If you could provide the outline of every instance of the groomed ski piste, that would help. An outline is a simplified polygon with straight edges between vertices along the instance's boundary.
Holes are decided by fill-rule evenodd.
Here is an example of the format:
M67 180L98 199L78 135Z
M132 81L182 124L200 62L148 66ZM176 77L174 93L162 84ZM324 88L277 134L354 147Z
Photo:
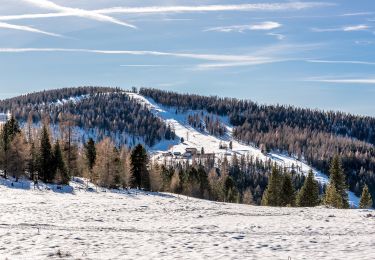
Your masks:
M176 152L183 154L186 148L195 148L199 151L203 147L206 153L214 153L217 158L227 157L229 161L233 154L242 155L249 155L264 161L271 160L280 166L289 168L293 165L299 168L301 173L306 175L312 168L316 180L323 184L327 184L329 180L328 176L321 172L311 167L304 162L292 157L283 154L272 152L265 155L259 148L249 145L240 143L232 137L232 132L233 128L229 123L228 118L223 117L219 117L221 122L227 127L227 134L221 138L198 131L187 123L187 116L190 114L199 113L203 111L190 110L176 113L176 108L169 108L156 103L153 99L145 97L136 93L130 93L126 93L146 106L156 115L165 121L167 125L171 125L175 132L178 138L174 141L162 141L150 149L153 151L153 158L162 162L164 160L163 153L169 150L172 154ZM354 193L348 191L350 207L358 207L359 203L359 199ZM228 143L232 141L232 149L220 149L220 144L224 142ZM179 140L181 137L185 139L182 144Z
M342 210L321 207L315 208L282 208L223 203L197 199L165 193L155 193L132 190L108 190L97 188L89 183L90 190L85 189L88 181L75 177L69 186L46 185L40 182L38 187L26 180L15 181L11 179L0 179L0 259L125 259L260 259L375 259L375 212L371 210L350 209Z

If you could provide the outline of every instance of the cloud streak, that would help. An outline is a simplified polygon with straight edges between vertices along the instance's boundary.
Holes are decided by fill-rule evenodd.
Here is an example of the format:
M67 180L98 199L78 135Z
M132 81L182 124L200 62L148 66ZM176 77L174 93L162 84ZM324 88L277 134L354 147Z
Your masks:
M231 5L211 5L189 6L163 6L129 7L116 7L93 10L90 11L81 9L65 7L60 6L50 1L44 0L22 0L41 8L56 11L56 13L36 14L28 14L14 15L0 16L0 20L5 21L29 19L36 19L60 17L75 16L83 17L100 21L105 21L131 27L135 27L136 26L115 19L106 15L113 14L148 14L183 13L206 12L242 11L274 11L297 10L334 6L337 5L333 3L315 2L302 2L280 3L243 4Z
M57 34L33 28L33 27L18 25L11 24L2 22L0 22L0 28L7 29L9 29L23 31L35 33L42 34L55 37L62 37L62 35Z
M208 12L231 11L273 11L294 10L298 10L314 8L323 7L336 6L332 3L316 2L291 2L289 3L260 3L248 4L226 5L212 5L190 6L161 6L139 7L117 7L104 9L94 10L94 12L103 14L124 13L132 14L159 13L171 13L194 12Z
M256 23L258 24L246 25L238 25L228 26L214 27L206 29L205 31L227 32L236 32L243 33L243 32L248 30L252 31L261 30L270 30L278 28L282 26L280 23L269 21L265 21L267 22Z
M347 26L335 28L312 28L312 31L315 32L334 32L338 31L347 32L358 31L362 31L370 29L371 27L367 25L363 24L359 25Z
M142 50L141 51L125 50L107 50L85 49L48 48L0 48L0 53L16 53L39 52L55 52L78 53L88 53L108 55L124 55L147 56L164 56L182 58L210 62L210 63L197 64L196 69L200 70L209 69L213 69L229 67L248 66L273 63L277 63L292 60L265 56L260 54L250 55L236 55L214 54L187 53L177 52L166 52ZM131 64L127 65L125 64L119 66L128 67L156 67L169 66L167 65L155 65L147 64L143 65Z
M124 26L132 28L136 28L134 25L124 22L109 16L92 11L85 10L83 9L66 7L58 5L50 1L46 0L23 0L23 1L42 9L45 9L59 12L58 16L71 16L75 16L102 22L107 22ZM44 18L51 17L55 14L45 14L44 17L40 14L36 14L33 16L28 14L28 18ZM24 19L26 15L22 16L18 16L18 18ZM17 19L17 15L12 17ZM7 17L4 18L7 19Z
M309 79L306 81L318 82L327 83L346 84L368 84L375 85L375 78L351 78L349 79Z
M343 61L337 60L307 60L307 62L312 63L319 63L336 64L351 64L368 65L375 65L375 62L362 61L358 61L344 60Z

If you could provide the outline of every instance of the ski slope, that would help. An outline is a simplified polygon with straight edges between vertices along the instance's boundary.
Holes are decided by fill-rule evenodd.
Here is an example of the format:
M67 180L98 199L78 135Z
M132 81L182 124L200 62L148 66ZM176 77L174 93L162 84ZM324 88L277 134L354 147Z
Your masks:
M86 192L80 189L80 182L75 182L71 184L72 193L61 193L43 189L10 188L0 184L0 259L101 259L190 259L194 260L207 259L375 259L375 230L375 212L370 210L342 210L321 208L278 208L221 203L162 193L144 193L133 190L127 191Z
M190 110L183 113L176 113L176 108L169 108L156 103L154 100L135 93L126 93L130 96L146 106L156 115L165 121L167 125L171 125L175 132L179 140L169 141L162 141L150 149L156 154L152 157L162 161L163 159L162 152L168 151L184 153L186 148L190 147L197 148L199 152L203 146L205 153L215 153L216 157L222 159L225 155L230 161L230 157L234 154L241 155L249 155L260 160L265 161L269 159L281 166L285 167L298 166L301 172L306 175L312 169L317 180L323 184L327 184L329 180L325 174L314 169L305 163L294 158L285 155L272 152L266 155L262 153L260 149L250 145L243 144L233 139L232 134L233 127L229 123L228 118L220 117L222 123L225 124L228 131L228 134L222 138L219 138L199 131L190 126L187 122L187 117L189 114L200 113L201 111ZM359 204L359 198L352 192L348 192L350 205L357 208ZM228 143L232 140L233 149L219 149L220 143L224 142ZM184 144L179 141L180 137L185 139Z

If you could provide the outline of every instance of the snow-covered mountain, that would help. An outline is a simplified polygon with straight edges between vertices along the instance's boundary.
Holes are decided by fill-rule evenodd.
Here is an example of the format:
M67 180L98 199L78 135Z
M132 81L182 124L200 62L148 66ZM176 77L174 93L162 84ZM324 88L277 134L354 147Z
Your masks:
M191 110L184 112L180 112L176 113L176 108L170 107L168 108L158 104L153 100L136 93L126 93L130 96L150 109L155 115L164 120L167 125L171 125L175 132L178 139L169 141L164 140L149 149L153 152L153 159L163 162L166 156L170 157L164 152L168 151L172 153L184 154L187 148L195 148L199 151L204 148L205 153L213 153L218 160L227 157L229 161L232 155L248 155L263 161L271 160L280 166L290 168L294 165L299 172L306 175L312 169L317 180L322 184L327 184L329 179L327 175L311 167L307 163L287 155L273 152L267 153L263 153L259 148L241 143L234 139L232 135L233 127L225 117L221 117L221 121L227 129L227 134L223 137L219 137L203 132L199 131L188 124L187 119L189 114L201 113L202 111ZM358 207L359 203L359 199L354 193L349 191L349 200L351 206ZM226 144L227 148L223 149L219 148L221 144ZM229 142L232 142L232 149L229 148ZM184 142L180 142L180 138L184 138ZM183 159L188 161L188 158Z

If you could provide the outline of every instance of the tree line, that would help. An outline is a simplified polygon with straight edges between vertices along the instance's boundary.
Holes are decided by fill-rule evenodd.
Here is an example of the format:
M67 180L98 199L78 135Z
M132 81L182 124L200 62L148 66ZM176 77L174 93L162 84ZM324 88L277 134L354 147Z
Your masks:
M340 112L298 108L290 106L272 105L260 105L251 101L213 96L209 97L189 94L181 94L174 92L145 88L141 88L140 93L166 106L174 107L177 111L200 110L221 116L228 116L231 124L234 126L233 135L238 141L258 147L265 153L272 151L282 152L306 161L317 169L329 174L330 162L337 153L340 157L345 171L345 177L348 182L349 189L359 197L363 188L367 185L370 189L372 196L375 196L375 118L366 116L357 116Z
M21 130L16 119L12 117L2 128L0 134L0 168L3 172L3 177L7 178L11 176L17 181L23 176L36 182L40 180L46 183L55 183L63 185L67 185L73 176L85 177L97 186L114 189L137 188L146 190L171 192L210 200L270 206L292 206L311 207L323 204L337 208L349 208L346 181L343 168L339 156L335 156L330 165L330 181L327 187L320 185L315 179L311 170L307 177L296 172L293 165L289 170L278 166L270 161L264 162L248 155L239 157L233 155L230 162L225 157L216 163L210 159L193 159L192 164L187 161L176 161L171 164L151 160L145 148L140 144L131 149L125 146L117 146L110 138L106 138L97 143L93 139L89 139L83 146L79 146L71 141L72 133L67 123L61 126L60 135L61 139L52 137L47 119L41 129L35 129L30 125L26 132ZM372 199L368 187L363 186L360 204L360 208L368 208L372 206Z
M88 132L93 133L91 137L97 140L101 140L106 137L115 135L120 143L131 145L138 142L134 138L140 139L150 147L161 140L166 139L170 140L175 138L174 131L160 119L152 114L146 107L133 99L122 90L117 88L82 87L80 88L68 88L57 90L52 90L33 93L18 97L0 101L0 112L4 112L11 111L15 118L23 124L29 121L36 123L40 123L47 115L51 124L58 125L62 119L69 115L76 126Z

